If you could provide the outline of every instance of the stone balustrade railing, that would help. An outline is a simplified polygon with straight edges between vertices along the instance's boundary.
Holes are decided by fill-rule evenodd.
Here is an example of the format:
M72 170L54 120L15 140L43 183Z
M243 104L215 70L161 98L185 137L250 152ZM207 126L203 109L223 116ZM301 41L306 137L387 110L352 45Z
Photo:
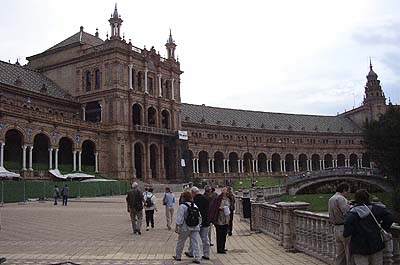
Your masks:
M329 223L329 219L327 214L310 212L306 210L310 204L302 202L282 202L274 204L265 203L252 201L251 208L251 229L265 233L278 240L280 244L288 251L300 251L323 261L329 264L334 264L334 260L336 253L333 228L335 227ZM384 265L400 265L400 226L394 224L389 231L392 235L392 240L387 242L384 251ZM236 212L242 216L243 208L240 204L244 197L237 193L236 202Z
M263 194L264 198L267 199L281 196L287 194L287 186L285 185L280 185L282 186L264 187L260 187L255 189L251 189L250 192L250 196L252 199L256 199L257 196L260 196L260 193Z

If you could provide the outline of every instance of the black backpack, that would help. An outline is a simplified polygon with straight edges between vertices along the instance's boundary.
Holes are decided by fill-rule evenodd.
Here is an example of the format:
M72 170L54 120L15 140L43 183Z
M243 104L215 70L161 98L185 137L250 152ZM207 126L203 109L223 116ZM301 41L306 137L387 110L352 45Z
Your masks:
M151 199L153 196L152 194L150 197L146 196L145 205L147 207L152 207L154 205Z
M188 203L184 203L188 208L187 212L187 216L185 218L185 222L187 226L192 227L198 226L200 222L199 220L200 216L200 212L198 208L194 207L194 203L192 201L190 206Z

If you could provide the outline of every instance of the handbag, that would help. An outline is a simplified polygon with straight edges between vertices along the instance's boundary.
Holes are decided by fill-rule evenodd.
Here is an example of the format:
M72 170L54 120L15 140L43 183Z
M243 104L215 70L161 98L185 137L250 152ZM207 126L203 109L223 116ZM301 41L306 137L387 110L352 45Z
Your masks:
M162 205L167 205L167 201L166 194L165 193L162 203L164 204Z
M377 220L376 218L369 207L364 204L364 205L369 211L378 227L379 227L381 239L382 239L382 242L386 242L391 240L392 239L392 235L384 230L381 225Z

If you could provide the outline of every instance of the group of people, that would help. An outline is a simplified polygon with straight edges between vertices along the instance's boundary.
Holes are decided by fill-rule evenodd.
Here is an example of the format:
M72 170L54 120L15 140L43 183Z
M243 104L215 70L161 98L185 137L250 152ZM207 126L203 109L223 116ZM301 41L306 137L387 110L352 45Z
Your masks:
M216 193L214 188L207 186L203 195L197 187L187 188L180 196L175 225L175 231L178 235L178 239L175 254L172 258L178 261L181 260L186 240L189 238L189 245L188 250L184 252L187 257L193 258L193 263L199 264L202 259L209 260L210 258L211 237L211 225L215 226L216 236L217 254L226 254L228 250L225 248L227 235L232 236L234 204L235 205L234 197L230 188L224 187L219 195ZM141 230L143 214L144 209L146 218L147 232L150 224L154 229L154 211L157 211L155 196L151 187L147 187L144 193L141 192L136 182L134 182L131 190L126 197L127 205L127 210L130 214L132 225L133 234L141 235ZM165 207L166 213L167 229L172 230L175 201L175 196L167 186L162 201Z
M63 206L67 206L69 195L69 188L67 184L65 184L61 191L62 203ZM60 197L60 190L57 185L55 185L53 190L54 204L54 205L58 205L58 200Z
M354 200L349 202L347 198L350 191L350 186L346 183L342 183L337 186L336 193L329 199L328 208L330 221L334 226L334 234L336 246L336 254L335 265L383 265L383 251L387 237L386 230L390 228L394 220L393 216L382 203L371 203L369 193L364 189L357 190L354 196Z

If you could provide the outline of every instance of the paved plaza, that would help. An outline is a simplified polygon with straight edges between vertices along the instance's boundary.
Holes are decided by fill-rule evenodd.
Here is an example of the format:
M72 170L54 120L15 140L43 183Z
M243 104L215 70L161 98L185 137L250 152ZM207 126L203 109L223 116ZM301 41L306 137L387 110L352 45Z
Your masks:
M132 235L130 219L126 209L125 197L90 198L78 200L72 200L67 207L52 205L52 202L29 202L25 205L15 204L7 204L0 208L2 229L0 233L0 257L5 256L9 260L4 264L65 264L94 265L118 264L123 265L129 264L136 265L152 264L156 265L181 264L191 264L191 260L183 255L181 263L172 260L176 244L177 234L166 229L165 212L160 198L162 194L157 194L157 201L158 211L155 215L156 228L147 232L142 226L142 235ZM202 264L212 264L216 265L227 264L231 265L242 264L325 264L302 253L289 253L279 246L279 242L263 234L250 232L248 223L240 222L236 216L233 236L229 237L227 241L228 255L216 254L216 248L212 247L211 261L202 261Z

